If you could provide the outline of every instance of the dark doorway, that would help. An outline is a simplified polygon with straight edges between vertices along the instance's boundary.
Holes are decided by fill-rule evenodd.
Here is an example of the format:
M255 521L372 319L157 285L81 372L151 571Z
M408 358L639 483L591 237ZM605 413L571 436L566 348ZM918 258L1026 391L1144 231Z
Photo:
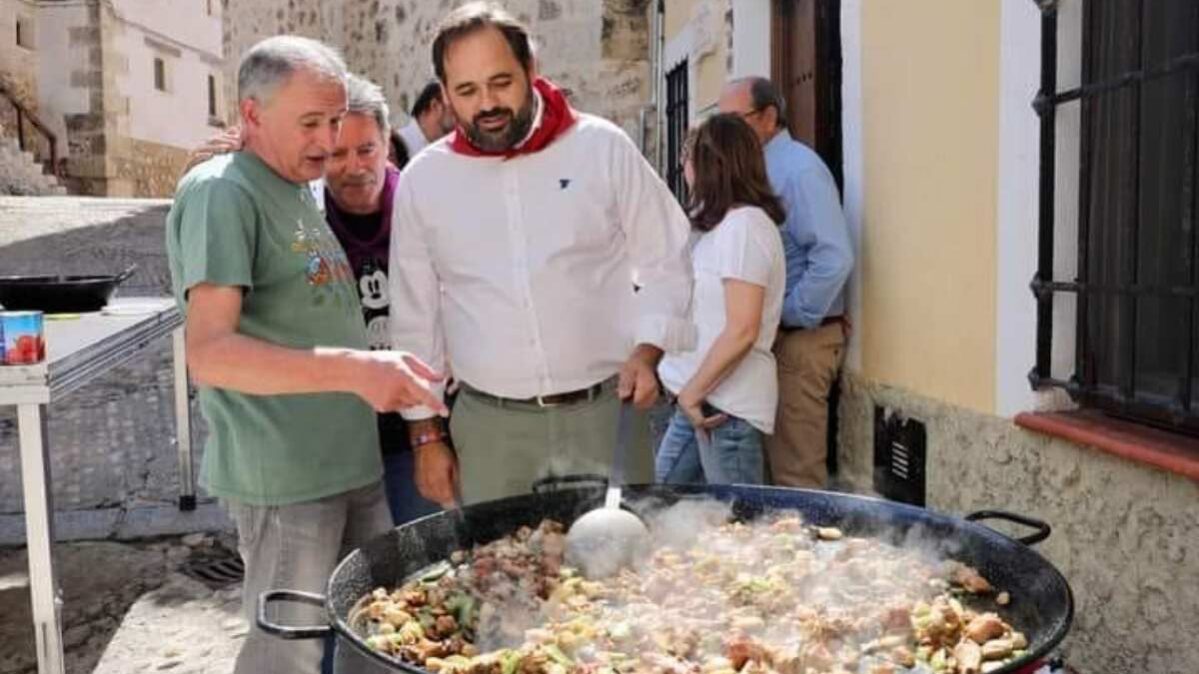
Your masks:
M811 147L821 156L833 174L839 187L843 186L842 165L841 111L841 77L840 0L773 0L771 78L781 87L787 106L787 124L793 136Z

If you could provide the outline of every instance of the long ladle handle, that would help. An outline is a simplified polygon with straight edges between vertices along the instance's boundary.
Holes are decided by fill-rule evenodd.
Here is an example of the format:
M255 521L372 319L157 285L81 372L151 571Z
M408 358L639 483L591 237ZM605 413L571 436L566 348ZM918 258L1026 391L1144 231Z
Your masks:
M604 506L608 508L620 508L622 488L625 482L625 465L629 449L635 412L631 402L621 400L618 421L617 439L610 472L609 483Z

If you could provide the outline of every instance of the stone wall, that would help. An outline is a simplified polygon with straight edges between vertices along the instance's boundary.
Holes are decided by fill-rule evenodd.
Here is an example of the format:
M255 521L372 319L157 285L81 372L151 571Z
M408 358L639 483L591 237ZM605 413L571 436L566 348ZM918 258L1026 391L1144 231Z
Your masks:
M227 96L231 116L236 106L236 70L240 55L258 40L279 33L296 33L325 41L343 50L351 69L374 80L383 87L393 107L393 124L403 123L414 96L433 73L429 50L438 21L459 1L428 2L420 0L353 0L335 5L314 0L228 0L224 11ZM651 3L647 0L511 0L504 4L516 15L529 24L537 42L542 72L571 91L573 103L580 109L612 119L637 140L640 107L650 98L649 37Z
M840 471L854 489L870 492L872 484L874 405L880 405L927 424L927 491L929 508L956 514L992 507L1021 512L1050 522L1055 533L1037 549L1062 571L1073 588L1076 604L1074 625L1065 644L1068 660L1081 672L1153 672L1157 674L1189 674L1199 671L1199 652L1195 648L1196 617L1199 611L1199 483L1092 449L1020 429L1007 419L977 413L846 374L840 406Z
M27 109L36 115L38 110L38 55L36 39L37 25L37 12L34 4L25 0L9 0L0 4L0 86ZM4 97L0 96L0 138L18 139L17 111ZM48 146L26 119L23 126L27 150L34 152L39 156L48 156ZM21 24L21 45L17 40L17 23Z
M72 65L71 86L87 93L88 111L65 115L68 154L66 168L68 189L75 194L106 196L131 196L131 185L114 177L109 162L109 147L127 116L126 102L119 94L115 78L127 67L115 45L115 38L121 27L108 2L88 2L86 22L68 28L70 45L87 53L86 61Z
M25 0L8 0L0 5L0 83L26 107L37 112L37 73L38 69L36 36L37 28L37 10L34 4ZM0 121L9 113L10 107L4 104L0 106ZM22 45L17 42L17 23L21 23Z
M130 196L138 198L169 197L173 195L177 180L181 176L189 153L183 149L131 138L119 138L112 142L113 148L110 159L116 179L130 185Z

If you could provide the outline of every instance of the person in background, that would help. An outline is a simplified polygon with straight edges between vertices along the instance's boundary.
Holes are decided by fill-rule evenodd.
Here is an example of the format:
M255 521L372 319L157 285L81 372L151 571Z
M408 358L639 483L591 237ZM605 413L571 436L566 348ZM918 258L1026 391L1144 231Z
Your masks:
M664 386L676 396L676 409L657 452L654 477L663 483L759 484L764 481L763 438L774 429L777 400L777 371L772 349L782 310L786 270L779 225L785 221L784 211L768 182L760 147L752 129L737 115L716 115L703 122L690 140L683 171L690 191L689 210L693 226L700 234L691 252L695 281L691 307L698 330L698 346L694 351L666 354L657 370Z
M434 79L425 85L413 103L408 124L394 131L391 135L391 162L398 168L403 169L411 158L431 143L453 131L456 121L452 112L444 100L441 84Z
M201 163L181 178L166 223L167 251L174 293L185 318L187 362L210 432L201 475L206 490L224 503L237 526L239 551L245 563L243 602L251 627L234 665L236 674L319 672L322 646L318 641L289 643L267 635L255 625L256 601L262 592L279 587L321 593L342 550L358 546L392 528L385 495L375 414L417 405L444 407L429 391L429 381L440 378L416 359L397 351L371 350L351 265L316 206L307 184L322 175L335 147L347 106L345 65L338 53L317 41L281 35L258 43L245 54L237 71L243 149ZM321 617L316 607L281 604L272 616L283 624L305 624Z
M767 174L788 215L782 231L787 264L787 283L780 330L773 350L778 360L779 404L775 434L766 441L771 479L777 485L796 487L823 488L827 485L829 394L841 366L848 333L843 289L854 264L852 247L836 184L831 173L816 152L792 138L786 127L784 101L777 88L766 78L748 78L730 81L718 100L719 111L740 115L756 133L764 149Z

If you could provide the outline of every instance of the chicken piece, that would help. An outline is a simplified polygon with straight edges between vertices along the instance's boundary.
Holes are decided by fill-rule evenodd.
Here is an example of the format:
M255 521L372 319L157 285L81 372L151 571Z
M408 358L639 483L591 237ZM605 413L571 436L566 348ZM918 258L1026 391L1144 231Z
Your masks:
M907 605L892 606L886 610L881 620L883 629L888 632L907 632L910 628L910 617L913 606Z
M916 662L916 658L910 649L903 646L901 646L894 649L891 653L891 659L898 664L906 668L911 668L915 666Z
M820 540L831 541L841 540L844 535L840 528L832 527L816 527L817 536Z
M748 661L764 662L768 656L767 650L759 643L751 639L737 638L726 644L724 655L731 663L734 669L740 671Z
M836 659L825 644L817 642L806 644L802 649L800 654L802 658L805 668L812 669L823 672L831 669L836 663Z
M402 597L403 602L412 607L420 607L425 605L427 601L427 595L423 590L417 589L410 589L403 592Z
M969 639L965 639L957 644L953 651L953 655L956 662L959 674L980 674L981 665L983 658L982 650L978 644Z
M1006 639L996 639L987 642L981 646L982 657L986 660L1001 660L1010 656L1014 650L1012 642Z
M894 665L887 663L872 666L869 671L869 674L897 674Z
M1009 592L1004 591L999 593L996 598L996 603L1000 606L1005 606L1009 605L1011 600Z
M997 614L991 613L985 613L978 616L965 627L965 634L969 639L980 645L992 640L1003 636L1007 630L1007 626Z
M953 581L960 585L969 592L973 594L985 594L992 591L992 587L988 581L975 569L969 566L962 564L957 564L952 576Z
M445 638L450 636L457 630L458 626L456 621L452 615L442 615L436 618L435 625L435 630L441 637Z

